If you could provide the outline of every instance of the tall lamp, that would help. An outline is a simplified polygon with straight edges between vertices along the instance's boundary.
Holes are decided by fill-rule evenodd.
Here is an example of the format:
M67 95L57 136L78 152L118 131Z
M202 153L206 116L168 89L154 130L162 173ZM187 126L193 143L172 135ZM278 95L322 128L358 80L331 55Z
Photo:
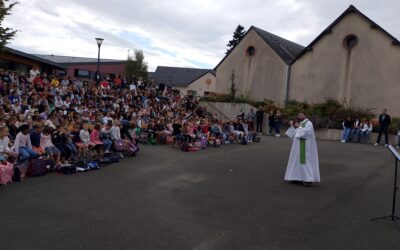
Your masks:
M102 44L102 42L105 40L102 38L95 38L96 41L98 46L98 57L97 68L96 79L96 83L99 84L100 82L100 73L99 69L100 63L100 48Z

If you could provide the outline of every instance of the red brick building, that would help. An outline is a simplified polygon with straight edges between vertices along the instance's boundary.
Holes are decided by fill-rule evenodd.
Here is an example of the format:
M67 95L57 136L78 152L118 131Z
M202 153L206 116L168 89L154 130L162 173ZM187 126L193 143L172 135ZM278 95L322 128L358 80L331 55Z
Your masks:
M70 56L44 55L34 55L36 56L53 62L62 65L68 69L66 75L70 77L80 77L94 79L97 68L97 58L72 57ZM125 72L126 60L102 59L100 59L100 72L103 77L109 74L119 74L123 75Z

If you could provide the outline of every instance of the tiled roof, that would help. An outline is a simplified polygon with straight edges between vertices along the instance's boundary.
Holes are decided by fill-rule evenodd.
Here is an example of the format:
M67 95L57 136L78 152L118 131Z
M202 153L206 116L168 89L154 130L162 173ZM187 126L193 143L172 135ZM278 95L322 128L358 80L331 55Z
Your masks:
M5 47L4 50L6 52L13 54L30 59L36 61L52 66L59 69L67 69L65 66L58 64L52 61L47 60L41 57L40 57L30 54L17 50L7 47Z
M248 33L253 30L272 48L275 52L286 64L290 64L298 55L304 48L303 46L295 43L283 38L268 32L255 26L251 26L242 39L243 40ZM240 42L220 61L220 62L214 69L218 68L218 67L230 54Z
M153 73L151 78L158 83L162 81L167 84L171 81L172 86L179 87L183 87L187 86L202 76L208 73L208 72L212 73L212 70L208 69L189 68L175 67L158 66L155 72Z

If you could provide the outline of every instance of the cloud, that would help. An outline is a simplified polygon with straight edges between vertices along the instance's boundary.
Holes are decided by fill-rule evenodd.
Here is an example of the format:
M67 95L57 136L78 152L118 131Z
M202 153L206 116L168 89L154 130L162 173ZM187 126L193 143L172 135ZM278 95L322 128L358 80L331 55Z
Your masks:
M326 0L322 1L310 0L260 0L234 1L222 0L218 1L204 0L169 0L163 1L139 0L78 0L61 1L47 0L22 1L15 8L12 15L6 18L5 24L19 30L16 38L11 42L10 47L33 53L97 57L97 47L93 37L101 37L105 39L101 52L102 58L126 59L128 50L142 49L152 71L159 65L213 68L222 58L226 49L226 44L239 22L247 28L253 25L306 46L312 40L350 5L351 1ZM353 0L354 5L398 38L400 34L400 19L396 17L400 6L399 1L391 0L379 5L373 0Z

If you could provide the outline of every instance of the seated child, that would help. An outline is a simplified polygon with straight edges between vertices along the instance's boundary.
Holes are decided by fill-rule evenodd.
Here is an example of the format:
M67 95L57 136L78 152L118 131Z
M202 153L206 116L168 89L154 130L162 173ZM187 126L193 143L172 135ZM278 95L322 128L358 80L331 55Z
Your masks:
M52 136L53 130L51 127L47 126L45 126L41 134L40 143L40 147L44 148L46 153L49 157L51 160L55 161L55 162L57 166L61 164L61 154L60 150L56 147L54 145L52 142Z
M10 141L8 137L8 128L5 126L1 126L0 129L0 160L3 161L9 160L7 161L12 162L13 162L13 160L17 158L18 155L9 148L9 143Z
M13 148L14 152L19 154L19 159L18 163L23 163L35 158L39 157L39 154L34 151L33 151L29 133L31 127L27 124L22 124L19 128L20 132L17 134Z
M34 123L31 130L30 137L32 145L32 149L40 155L44 155L46 153L44 147L43 149L40 145L41 134L42 130L42 125L39 123Z

